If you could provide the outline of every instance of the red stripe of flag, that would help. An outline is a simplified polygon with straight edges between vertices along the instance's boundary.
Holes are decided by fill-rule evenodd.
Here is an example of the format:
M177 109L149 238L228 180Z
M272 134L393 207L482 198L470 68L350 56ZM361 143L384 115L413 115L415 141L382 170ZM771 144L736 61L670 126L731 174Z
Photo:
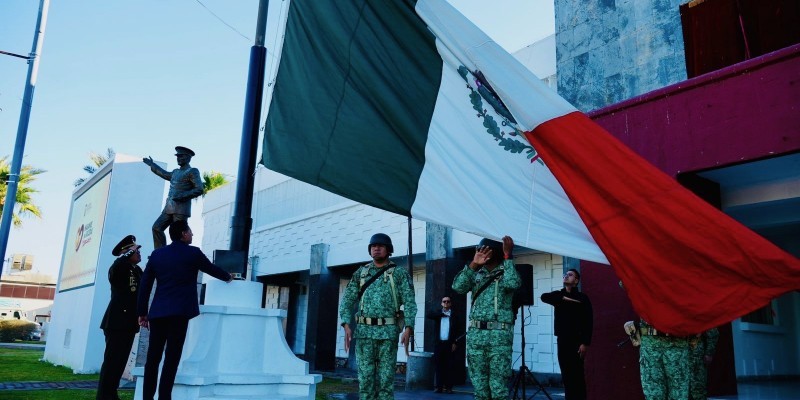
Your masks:
M717 326L764 306L772 299L792 290L800 289L800 261L696 196L673 179L643 159L582 113L574 112L544 123L525 135L564 189L595 240L624 284L636 312L660 330L677 335L692 335Z

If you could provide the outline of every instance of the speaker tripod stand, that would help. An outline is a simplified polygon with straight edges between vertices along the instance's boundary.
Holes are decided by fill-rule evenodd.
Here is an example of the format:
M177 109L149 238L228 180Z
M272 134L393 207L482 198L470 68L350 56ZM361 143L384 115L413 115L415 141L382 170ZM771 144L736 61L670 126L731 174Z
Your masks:
M541 391L548 399L552 400L552 398L540 382L536 378L527 366L525 360L525 338L524 327L523 308L520 306L520 313L521 349L521 365L515 375L512 383L513 395L512 399L517 400L517 399L526 400L530 399L526 395L526 384L527 379L532 380L537 387L537 390L530 397L531 400ZM518 397L518 393L521 388L521 397Z

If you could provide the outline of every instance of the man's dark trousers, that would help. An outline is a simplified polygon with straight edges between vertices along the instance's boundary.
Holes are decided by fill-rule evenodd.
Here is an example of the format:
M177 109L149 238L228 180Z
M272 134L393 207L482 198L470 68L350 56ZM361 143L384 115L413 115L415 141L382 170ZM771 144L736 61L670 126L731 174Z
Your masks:
M565 393L565 400L582 400L586 399L586 387L584 375L584 361L579 355L578 350L581 344L579 338L570 338L559 335L557 345L558 357Z
M186 336L189 319L182 316L172 316L168 317L156 318L149 321L150 333L149 347L145 367L143 390L143 400L153 400L156 390L159 365L164 352L164 362L158 386L159 400L170 400L173 387Z
M117 391L120 380L131 352L133 341L135 336L135 332L127 330L104 330L106 344L103 363L99 380L97 398L99 400L118 400Z
M436 372L435 387L439 389L451 390L453 386L453 363L454 353L452 350L452 345L450 341L444 341L438 340L434 350L434 356Z

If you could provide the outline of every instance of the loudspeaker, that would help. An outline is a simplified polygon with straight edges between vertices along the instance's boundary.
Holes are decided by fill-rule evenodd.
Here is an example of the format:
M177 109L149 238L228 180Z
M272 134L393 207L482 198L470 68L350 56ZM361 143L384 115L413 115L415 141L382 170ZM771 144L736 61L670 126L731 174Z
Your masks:
M529 306L534 305L533 276L533 266L529 264L515 264L515 267L521 279L522 283L521 285L514 294L514 303L517 305L527 305Z

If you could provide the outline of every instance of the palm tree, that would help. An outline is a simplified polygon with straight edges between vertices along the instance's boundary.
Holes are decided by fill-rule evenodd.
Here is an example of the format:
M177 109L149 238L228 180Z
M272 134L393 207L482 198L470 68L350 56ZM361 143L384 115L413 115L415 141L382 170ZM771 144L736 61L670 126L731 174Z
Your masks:
M100 154L92 152L89 153L89 157L92 163L91 165L85 165L82 169L90 175L95 173L99 167L106 163L109 160L114 158L115 152L112 148L107 148L106 154ZM85 182L86 178L80 178L75 180L73 184L75 187L79 186Z
M15 211L12 215L13 226L20 227L22 224L22 217L33 217L41 218L41 211L38 206L33 203L32 194L39 192L30 186L30 183L36 180L36 176L45 172L43 169L34 168L29 165L24 165L21 169L16 194L14 207ZM4 208L7 189L7 183L10 173L11 166L7 160L7 156L0 158L0 215Z
M211 171L203 172L203 189L202 198L210 191L226 184L230 182L228 178L230 176L213 170Z

